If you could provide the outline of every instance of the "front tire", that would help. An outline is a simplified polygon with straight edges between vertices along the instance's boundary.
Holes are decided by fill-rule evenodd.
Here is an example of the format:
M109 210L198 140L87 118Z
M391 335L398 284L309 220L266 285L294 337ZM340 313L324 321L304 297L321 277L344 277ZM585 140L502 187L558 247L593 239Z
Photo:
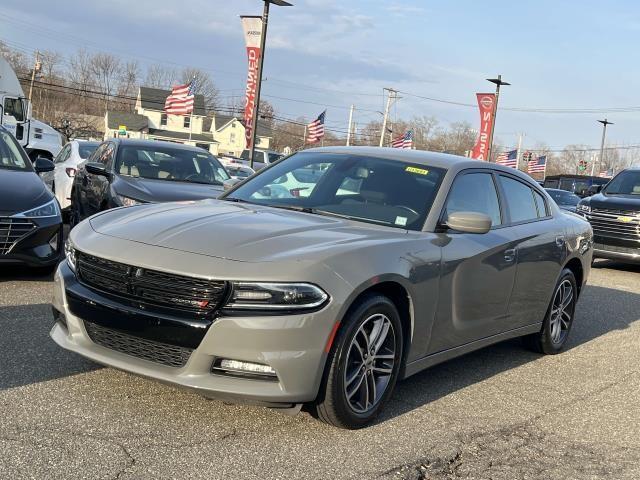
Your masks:
M399 314L394 304L386 297L379 295L368 295L354 305L346 316L329 354L325 373L318 398L314 406L315 413L320 420L337 427L351 429L361 428L372 422L391 396L395 386L403 357L403 333Z
M573 271L564 268L554 290L549 308L545 317L541 331L538 333L525 337L525 343L528 348L538 353L549 354L556 354L562 351L567 341L573 323L577 298L577 285Z

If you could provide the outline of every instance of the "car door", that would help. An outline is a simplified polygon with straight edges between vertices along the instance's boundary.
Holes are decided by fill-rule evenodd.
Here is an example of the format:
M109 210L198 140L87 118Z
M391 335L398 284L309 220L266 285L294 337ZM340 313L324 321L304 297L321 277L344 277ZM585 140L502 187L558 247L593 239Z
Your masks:
M103 202L106 198L108 191L110 180L110 176L93 174L85 171L88 185L87 194L88 214L91 215L102 210ZM113 163L113 159L115 151L115 145L111 142L107 142L99 155L94 156L92 161L104 165L108 172Z
M441 218L441 224L445 223L448 214L459 211L484 213L492 219L492 229L484 234L476 234L457 232L446 229L439 234L442 251L442 269L438 307L429 347L429 353L435 353L500 333L510 327L508 307L516 272L516 260L514 238L506 224L506 214L501 205L495 175L484 169L464 171L458 174L452 185Z
M555 286L566 251L565 239L563 227L552 215L545 196L535 188L517 177L506 174L499 174L498 180L509 217L510 229L514 235L517 260L516 276L509 308L512 326L516 328L534 324L542 321L550 301L550 297Z

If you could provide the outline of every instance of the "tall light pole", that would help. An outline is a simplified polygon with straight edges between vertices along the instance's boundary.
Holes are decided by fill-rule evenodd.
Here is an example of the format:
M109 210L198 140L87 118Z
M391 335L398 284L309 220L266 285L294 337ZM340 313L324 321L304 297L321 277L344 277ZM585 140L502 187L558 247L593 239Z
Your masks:
M255 103L256 107L252 120L251 145L249 159L250 167L253 168L254 160L255 146L257 134L257 123L259 115L262 74L265 51L266 40L270 3L279 6L292 6L292 4L284 0L264 0L264 7L262 19L262 27L260 45L260 55L258 61L257 79Z
M490 138L489 143L489 148L487 156L487 161L491 162L491 157L493 150L493 142L495 127L498 104L500 88L502 85L507 86L511 84L503 81L500 74L497 78L487 79L486 80L496 85L495 101L494 105L494 109L492 117L492 125Z
M607 125L609 125L613 124L613 122L609 122L606 118L603 120L596 120L603 125L603 129L601 142L600 153L598 164L598 172L596 173L600 174L602 166L603 157L606 134Z

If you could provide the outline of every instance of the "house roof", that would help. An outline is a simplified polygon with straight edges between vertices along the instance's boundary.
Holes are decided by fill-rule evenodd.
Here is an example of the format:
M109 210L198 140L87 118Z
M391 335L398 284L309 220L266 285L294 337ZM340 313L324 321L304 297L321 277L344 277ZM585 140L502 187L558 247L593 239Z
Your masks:
M142 108L152 110L163 111L166 99L170 95L171 91L167 90L141 86L139 89L139 96ZM197 93L194 98L194 108L193 115L206 116L204 96Z
M127 130L134 131L139 131L148 127L148 120L146 116L135 113L116 111L107 111L106 115L107 121L107 128L114 130L123 125L127 127Z
M149 135L155 137L172 139L179 140L189 140L189 132L183 132L173 131L151 128L149 128ZM200 134L196 133L191 133L191 140L195 141L213 143L220 143L213 139L213 135L210 133L204 133Z
M235 119L244 125L244 120L236 116L232 116L216 114L215 116L216 122L216 130L219 130ZM273 132L269 124L263 121L259 120L257 126L257 135L261 137L273 137Z

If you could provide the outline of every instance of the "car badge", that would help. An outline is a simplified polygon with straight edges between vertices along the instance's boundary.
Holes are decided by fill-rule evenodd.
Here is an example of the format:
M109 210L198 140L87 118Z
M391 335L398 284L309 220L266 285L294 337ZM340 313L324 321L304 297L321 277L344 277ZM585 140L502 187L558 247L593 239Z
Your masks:
M622 222L625 223L629 223L633 221L633 217L627 216L618 216L617 219Z

